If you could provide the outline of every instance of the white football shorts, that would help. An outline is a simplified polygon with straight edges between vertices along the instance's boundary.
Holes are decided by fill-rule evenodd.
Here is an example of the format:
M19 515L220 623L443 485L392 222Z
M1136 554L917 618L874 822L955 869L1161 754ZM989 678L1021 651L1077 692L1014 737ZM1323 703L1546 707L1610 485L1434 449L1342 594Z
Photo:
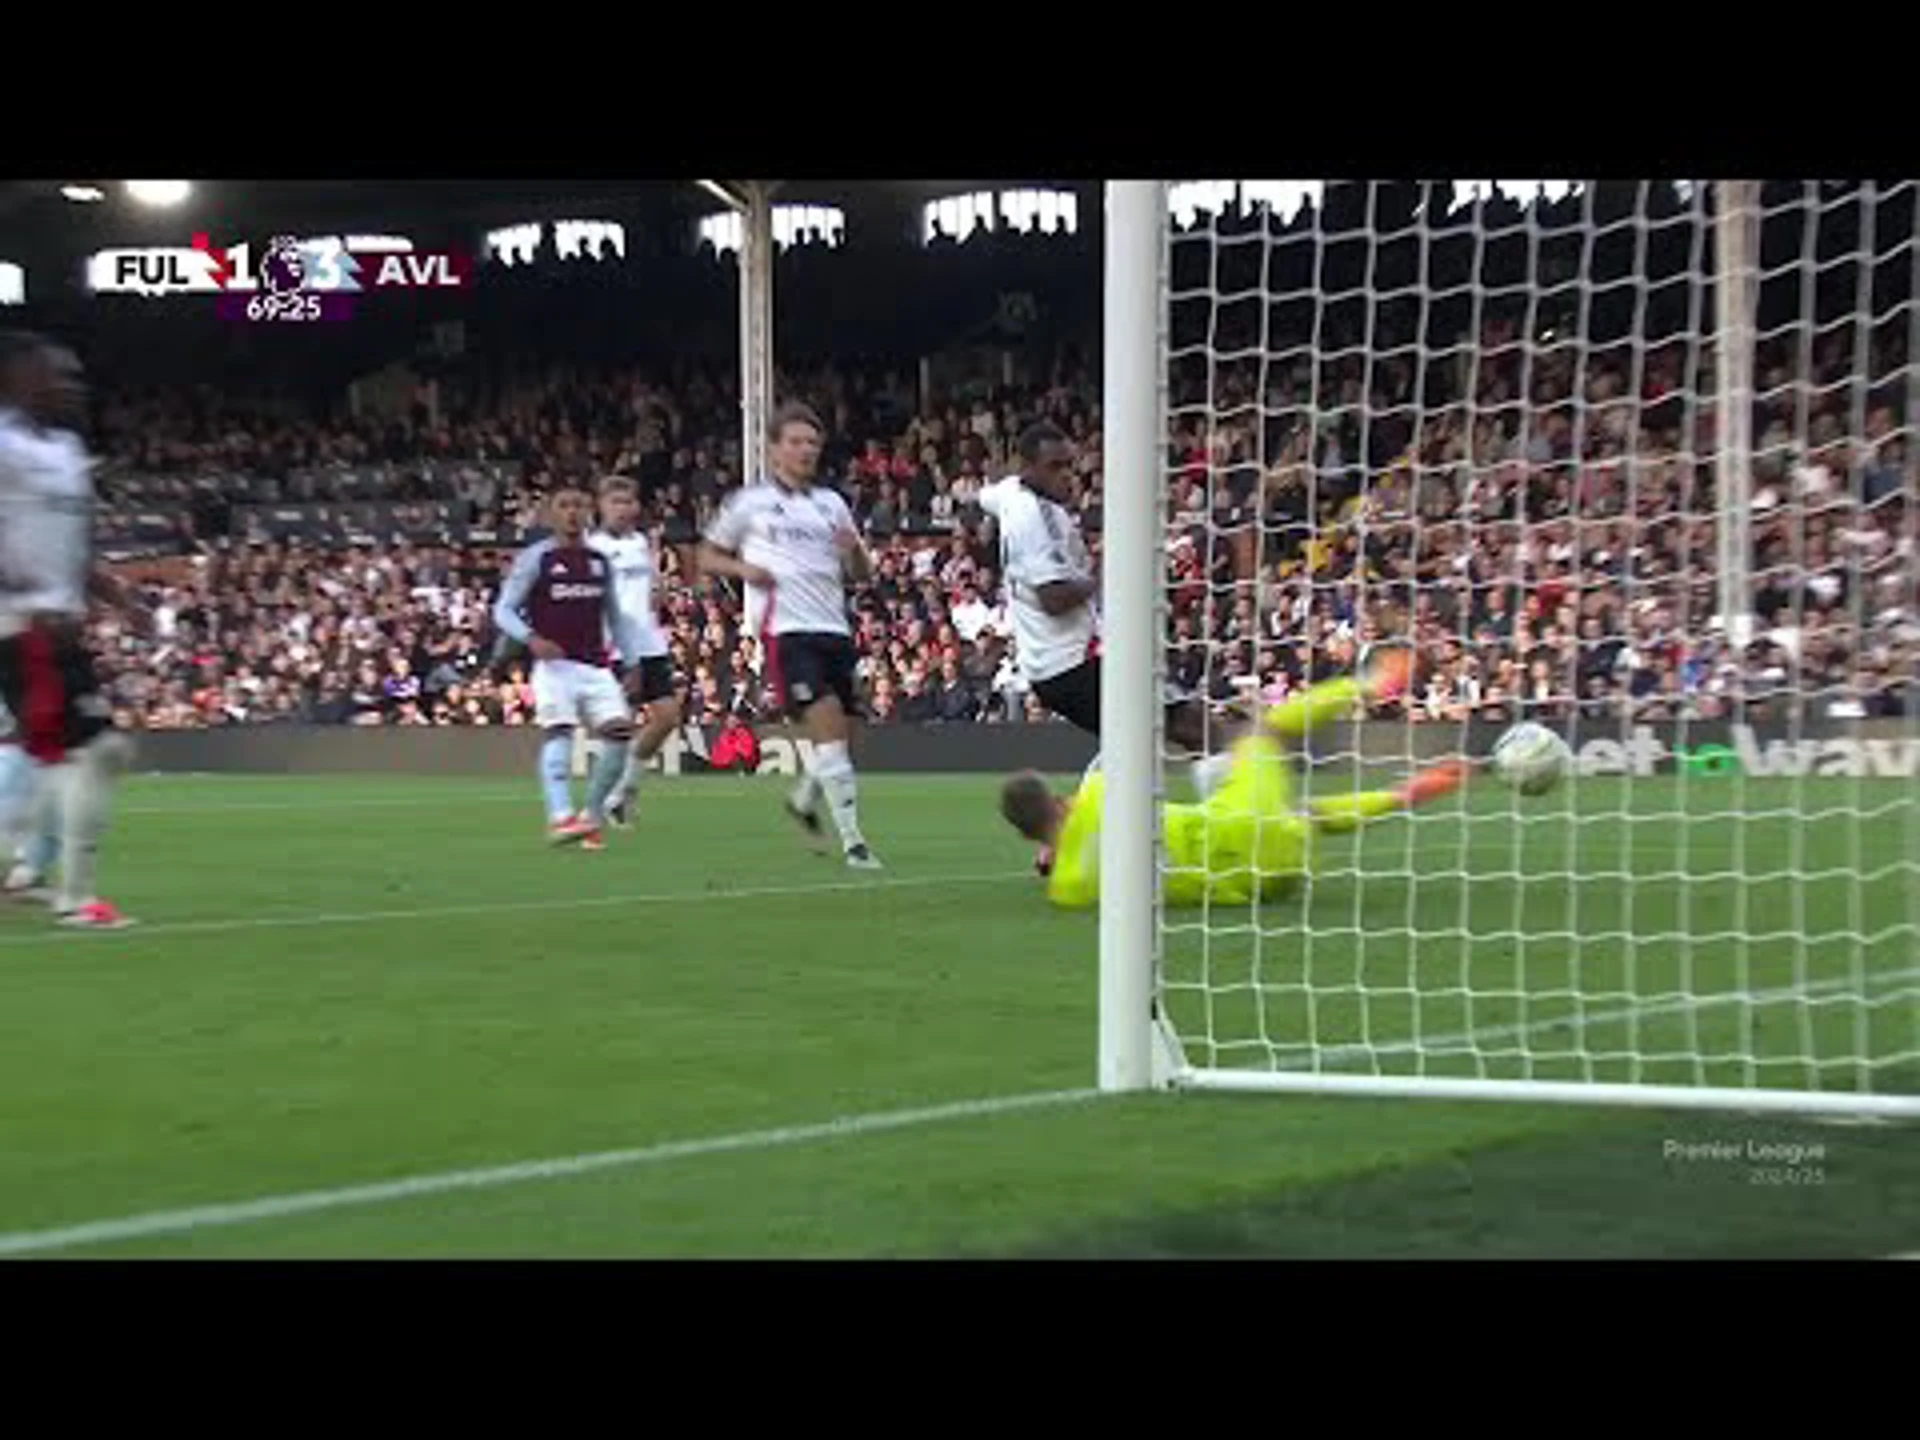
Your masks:
M629 719L633 710L613 670L569 659L535 661L531 677L536 725L546 728L584 724L595 730L610 722Z

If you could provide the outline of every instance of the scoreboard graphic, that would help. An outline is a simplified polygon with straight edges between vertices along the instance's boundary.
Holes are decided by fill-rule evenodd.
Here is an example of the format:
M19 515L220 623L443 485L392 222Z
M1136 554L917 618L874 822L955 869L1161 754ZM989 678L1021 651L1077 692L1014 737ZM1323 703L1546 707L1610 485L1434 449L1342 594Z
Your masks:
M471 262L468 256L449 251L422 251L388 242L347 239L298 240L281 234L256 247L250 241L218 247L206 233L195 233L188 245L102 250L88 261L88 285L96 294L129 294L150 298L197 294L214 295L216 315L243 323L293 324L350 319L357 297L383 290L406 289L461 290L471 284Z

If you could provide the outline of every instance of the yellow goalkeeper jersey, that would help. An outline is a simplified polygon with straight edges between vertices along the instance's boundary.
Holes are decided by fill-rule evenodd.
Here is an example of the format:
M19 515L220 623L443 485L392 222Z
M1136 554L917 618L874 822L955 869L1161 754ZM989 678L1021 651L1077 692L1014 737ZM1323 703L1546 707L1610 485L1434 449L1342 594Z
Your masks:
M1204 804L1165 803L1162 807L1163 849L1162 898L1168 907L1191 907L1210 899L1215 903L1248 903L1258 888L1269 896L1298 879L1309 860L1310 827L1288 811L1288 788L1277 750L1260 741L1245 742L1225 781ZM1070 908L1089 908L1099 896L1100 835L1104 800L1104 776L1097 772L1086 777L1071 801L1056 844L1047 890L1051 903Z

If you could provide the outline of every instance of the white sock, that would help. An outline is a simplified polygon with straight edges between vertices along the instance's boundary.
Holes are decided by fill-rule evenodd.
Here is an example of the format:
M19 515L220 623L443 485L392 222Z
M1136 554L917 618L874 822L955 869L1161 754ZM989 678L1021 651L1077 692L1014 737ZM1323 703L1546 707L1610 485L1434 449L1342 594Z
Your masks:
M639 753L640 740L637 735L628 747L626 763L614 792L616 802L628 799L637 792L644 763Z
M8 850L14 862L9 872L10 883L42 883L59 856L60 828L60 798L56 777L51 769L35 764L25 778L24 788L14 796L17 807L12 814Z
M857 809L857 781L845 742L832 742L816 747L813 777L828 799L833 819L846 849L865 844L858 822Z
M1190 777L1196 793L1203 799L1208 797L1226 776L1231 768L1233 758L1230 751L1224 751L1193 761L1190 770Z
M794 809L802 814L810 814L816 806L821 795L822 785L817 770L820 755L826 747L820 747L811 763L803 762L803 775L791 794L791 803ZM845 753L845 745L839 745L840 752Z
M34 763L17 743L0 746L0 835L7 850L23 852L33 826L37 780Z
M604 823L606 810L612 802L629 754L626 740L595 738L594 758L589 773L588 790L584 812L590 824L597 827Z
M42 882L60 856L61 827L57 799L51 779L43 775L36 775L25 814L28 828L26 838L20 842L16 853L23 879L30 876Z
M61 862L55 909L66 913L98 898L94 889L97 847L106 825L111 776L105 757L88 746L72 759L49 768L48 777L53 784L61 842Z

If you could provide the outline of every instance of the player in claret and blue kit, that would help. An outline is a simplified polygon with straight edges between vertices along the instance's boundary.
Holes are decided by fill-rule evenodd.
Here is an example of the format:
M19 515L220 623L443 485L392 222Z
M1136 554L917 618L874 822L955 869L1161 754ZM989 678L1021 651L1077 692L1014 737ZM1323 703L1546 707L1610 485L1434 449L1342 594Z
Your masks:
M596 850L603 848L602 833L610 800L622 779L633 734L632 705L608 657L608 637L616 637L618 662L629 665L640 657L624 652L635 629L622 610L609 556L587 544L586 532L592 502L582 489L562 485L549 500L550 535L519 552L495 603L493 618L498 630L531 651L535 723L544 730L539 767L551 841ZM582 723L596 739L584 807L574 809L570 775L574 731Z

